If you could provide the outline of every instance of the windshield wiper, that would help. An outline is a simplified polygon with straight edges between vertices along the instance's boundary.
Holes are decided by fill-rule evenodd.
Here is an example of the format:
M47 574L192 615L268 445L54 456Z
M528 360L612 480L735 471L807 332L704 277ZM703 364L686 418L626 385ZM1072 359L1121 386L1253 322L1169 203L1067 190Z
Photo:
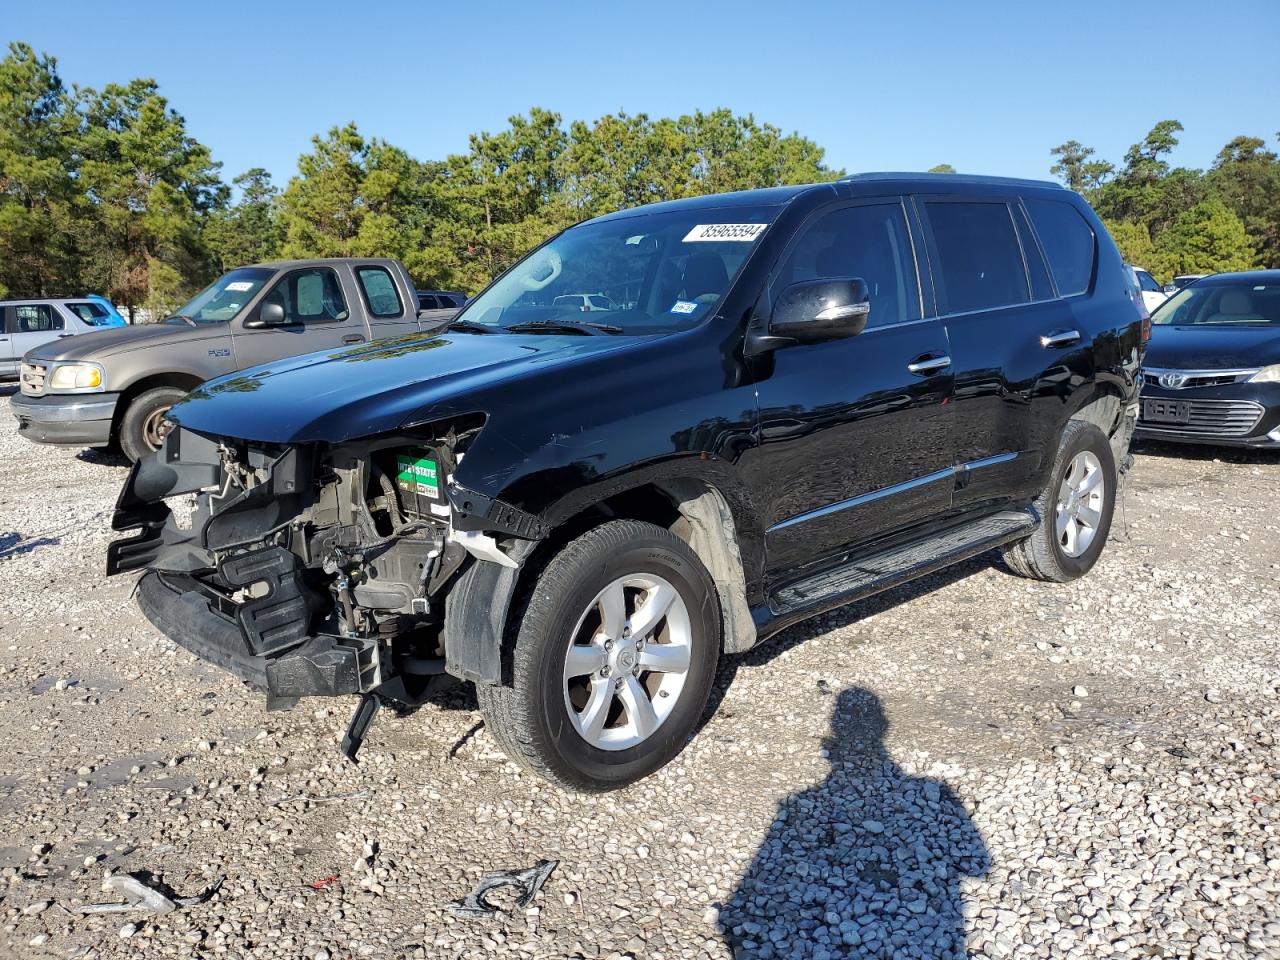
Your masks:
M440 332L456 331L467 332L482 334L489 334L498 332L497 328L489 325L465 320L455 320L447 322Z
M572 332L589 335L620 334L624 332L622 328L614 325L585 321L540 320L517 323L503 328L509 332Z
M177 314L165 318L163 322L168 323L176 320L184 322L192 326L197 325L197 322L191 317L187 315Z

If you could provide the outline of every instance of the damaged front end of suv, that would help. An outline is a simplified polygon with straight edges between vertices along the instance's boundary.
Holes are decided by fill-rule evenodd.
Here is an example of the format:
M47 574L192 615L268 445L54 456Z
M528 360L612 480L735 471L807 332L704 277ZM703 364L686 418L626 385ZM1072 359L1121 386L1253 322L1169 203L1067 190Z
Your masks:
M156 455L136 462L117 502L112 524L116 531L135 531L108 547L108 574L145 570L137 588L140 607L151 622L174 641L267 694L269 708L286 709L303 696L365 695L343 747L353 758L378 702L419 704L446 674L472 679L494 677L497 667L482 650L496 644L444 643L447 592L457 604L513 570L542 533L538 518L468 490L454 474L485 419L478 413L403 433L342 443L268 443L216 437L177 426ZM196 495L190 518L170 506ZM467 565L469 555L489 562Z

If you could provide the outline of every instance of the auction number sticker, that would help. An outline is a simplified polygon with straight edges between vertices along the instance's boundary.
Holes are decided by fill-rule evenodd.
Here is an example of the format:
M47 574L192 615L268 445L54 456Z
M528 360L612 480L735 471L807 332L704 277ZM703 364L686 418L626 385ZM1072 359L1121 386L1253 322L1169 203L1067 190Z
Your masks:
M243 292L251 290L253 286L253 283L249 281L237 281L227 284L226 290L228 291Z
M758 223L746 223L744 224L700 224L693 227L683 238L683 242L754 242L766 228L768 224Z
M684 315L695 313L699 306L697 302L693 301L677 300L669 311L671 314Z

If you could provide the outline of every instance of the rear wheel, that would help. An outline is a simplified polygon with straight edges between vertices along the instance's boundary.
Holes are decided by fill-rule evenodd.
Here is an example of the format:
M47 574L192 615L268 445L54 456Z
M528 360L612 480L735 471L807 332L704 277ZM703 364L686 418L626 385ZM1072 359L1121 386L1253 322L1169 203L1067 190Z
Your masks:
M512 760L570 789L598 791L620 788L660 768L679 753L703 716L720 649L720 613L712 578L687 544L660 527L636 521L614 521L591 530L562 548L539 576L530 595L515 636L510 686L478 685L478 700L492 734Z
M185 396L188 391L175 387L159 387L143 392L133 399L121 419L118 434L121 450L130 461L135 461L159 449L171 426L166 417L172 406Z
M1070 421L1065 429L1048 483L1034 504L1042 519L1040 527L1029 537L1004 549L1004 559L1012 571L1029 578L1059 582L1071 581L1087 573L1097 561L1104 547L1111 525L1118 479L1110 441L1096 425L1082 421Z

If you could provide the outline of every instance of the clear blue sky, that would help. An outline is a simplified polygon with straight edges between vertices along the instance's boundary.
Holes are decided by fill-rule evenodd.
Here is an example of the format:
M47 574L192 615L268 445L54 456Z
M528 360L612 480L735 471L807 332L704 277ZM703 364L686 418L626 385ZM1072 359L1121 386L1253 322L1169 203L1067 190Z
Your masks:
M572 119L591 119L620 109L656 117L724 106L810 137L826 148L829 164L849 170L919 170L946 161L962 172L1048 177L1050 147L1074 137L1114 162L1159 119L1176 118L1187 127L1174 162L1203 167L1237 133L1265 137L1273 148L1280 125L1280 0L1015 2L713 2L650 0L584 3L498 2L221 2L109 3L72 1L33 3L3 0L0 35L56 55L65 82L93 86L151 76L230 177L252 166L265 166L283 185L313 135L348 120L426 160L465 150L469 132L501 129L509 116L539 104Z

